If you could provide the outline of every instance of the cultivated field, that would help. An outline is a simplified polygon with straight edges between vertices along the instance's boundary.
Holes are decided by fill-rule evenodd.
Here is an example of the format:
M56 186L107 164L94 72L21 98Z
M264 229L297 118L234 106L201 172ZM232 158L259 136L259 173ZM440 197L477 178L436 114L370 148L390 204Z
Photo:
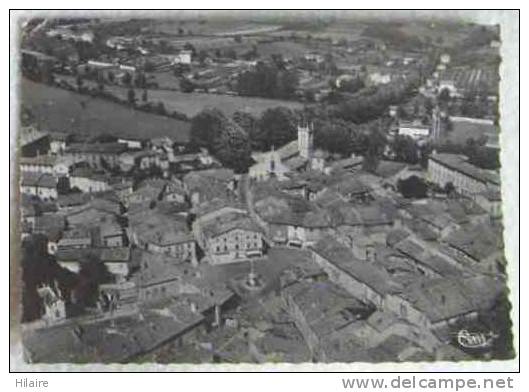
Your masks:
M90 135L109 134L122 137L147 138L166 136L177 142L186 143L189 139L189 123L166 117L134 110L118 104L104 100L83 95L23 79L19 91L22 104L29 108L36 116L43 129L52 131Z
M485 66L483 67L460 67L454 68L452 67L441 73L440 78L454 81L456 87L468 91L483 90L493 94L498 92L499 84L499 79L497 67Z

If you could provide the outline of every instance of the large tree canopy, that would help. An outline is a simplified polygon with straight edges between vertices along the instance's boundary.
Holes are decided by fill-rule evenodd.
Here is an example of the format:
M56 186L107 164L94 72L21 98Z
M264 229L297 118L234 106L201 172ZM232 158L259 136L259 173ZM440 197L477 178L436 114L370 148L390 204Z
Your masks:
M399 180L397 186L400 193L406 198L425 198L427 195L428 187L424 180L414 175L406 179Z
M214 141L216 132L220 129L222 121L226 118L221 111L215 108L211 109L204 109L191 119L191 145L195 147L202 147L211 148Z
M366 144L366 150L364 156L363 169L370 172L375 172L378 167L380 160L384 153L385 148L387 144L387 140L385 135L380 128L380 124L377 122L371 125L368 136L365 140Z
M233 169L238 172L242 172L246 171L251 162L251 151L249 138L247 133L236 123L228 118L218 109L205 109L199 113L192 119L191 132L191 142L194 147L205 147L225 166Z
M350 125L343 121L338 120L333 122L327 121L321 122L317 122L315 128L315 146L332 153L337 153L343 155L350 155L352 151L352 142Z
M273 146L280 147L295 139L297 134L297 119L295 114L290 109L283 107L267 109L263 114L259 122L260 133L257 138L264 149L269 149Z
M233 121L243 129L249 137L252 149L260 150L264 150L263 141L260 139L261 135L258 119L250 113L243 111L235 111L232 117Z
M415 141L409 136L397 135L394 140L392 144L393 151L397 160L403 162L414 164L419 163L419 149Z
M237 83L237 90L240 95L251 96L259 96L273 98L279 98L286 99L293 98L298 84L298 76L292 71L282 70L278 68L276 64L270 64L259 62L254 69L241 73L238 78Z

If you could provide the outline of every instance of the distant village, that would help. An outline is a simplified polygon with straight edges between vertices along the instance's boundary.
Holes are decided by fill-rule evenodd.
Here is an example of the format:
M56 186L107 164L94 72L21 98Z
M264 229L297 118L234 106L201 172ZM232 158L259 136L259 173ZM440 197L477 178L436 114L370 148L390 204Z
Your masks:
M458 361L510 357L508 306L503 236L496 84L479 84L491 71L453 64L453 56L439 43L436 52L392 51L386 37L349 43L345 39L311 36L272 26L248 27L229 35L178 31L174 35L193 43L170 50L169 38L151 37L147 25L140 34L104 35L102 54L85 59L98 37L97 22L80 22L81 28L43 20L24 26L28 43L21 51L21 71L27 82L81 100L81 116L69 118L60 111L70 103L53 106L30 104L23 97L18 134L19 226L23 291L22 329L25 360L31 363L125 363L139 361L167 363ZM308 50L300 57L282 58L278 80L295 71L298 79L291 91L270 94L267 99L294 100L304 109L269 109L262 114L228 115L207 107L202 112L172 114L166 101L162 114L142 107L134 96L119 98L119 85L133 86L141 73L136 89L152 95L164 89L162 72L179 70L179 89L225 99L250 94L243 82L265 66L252 54L239 58L249 40L259 53L261 43L290 41L330 40L338 71L329 71L330 58L318 49ZM110 100L91 92L112 90L117 96L112 99L117 113L157 116L152 132L138 119L113 127L110 116L88 115L97 101ZM500 337L484 350L460 345L458 331L492 331ZM385 99L357 115L353 103L366 91L390 91L400 98L402 86L402 103ZM169 121L187 124L191 140L182 141ZM75 132L78 127L105 127L97 134ZM496 38L479 50L498 50ZM56 43L38 51L37 42ZM237 73L222 75L221 66ZM371 109L373 118L359 119ZM221 56L212 56L217 42ZM374 59L386 52L383 63ZM284 117L289 132L282 133ZM212 47L195 48L207 41ZM135 26L133 20L118 27ZM350 132L348 120L358 128Z

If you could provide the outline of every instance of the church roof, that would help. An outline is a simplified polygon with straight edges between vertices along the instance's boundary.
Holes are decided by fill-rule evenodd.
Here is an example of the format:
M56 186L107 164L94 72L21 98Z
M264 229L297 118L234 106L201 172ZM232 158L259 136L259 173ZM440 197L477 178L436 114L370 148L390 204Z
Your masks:
M288 143L277 150L277 153L281 161L287 160L296 156L299 154L298 145L298 141L297 139Z

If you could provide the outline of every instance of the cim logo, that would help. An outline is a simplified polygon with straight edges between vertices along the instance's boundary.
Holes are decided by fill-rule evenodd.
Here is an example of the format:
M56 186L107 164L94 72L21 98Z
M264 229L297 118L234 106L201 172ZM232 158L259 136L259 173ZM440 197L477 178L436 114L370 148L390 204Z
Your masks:
M495 339L499 337L499 335L492 332L470 332L464 328L457 333L457 341L460 346L466 348L485 348L490 347Z

